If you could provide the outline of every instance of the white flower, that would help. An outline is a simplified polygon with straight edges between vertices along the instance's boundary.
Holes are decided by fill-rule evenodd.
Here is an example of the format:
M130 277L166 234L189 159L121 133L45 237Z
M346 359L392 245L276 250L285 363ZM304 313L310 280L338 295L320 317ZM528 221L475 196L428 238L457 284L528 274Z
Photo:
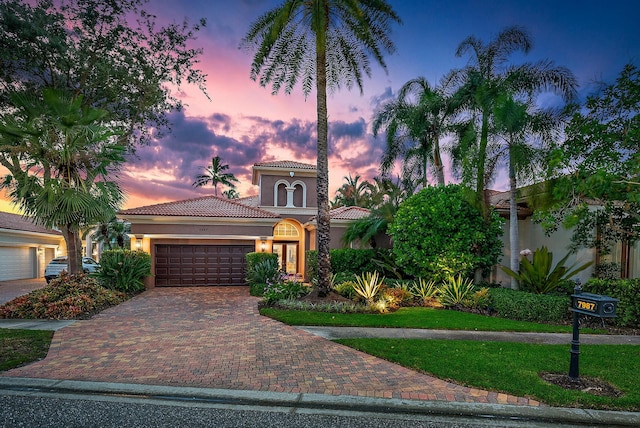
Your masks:
M525 249L519 252L522 257L526 257L532 254L532 251L529 249Z

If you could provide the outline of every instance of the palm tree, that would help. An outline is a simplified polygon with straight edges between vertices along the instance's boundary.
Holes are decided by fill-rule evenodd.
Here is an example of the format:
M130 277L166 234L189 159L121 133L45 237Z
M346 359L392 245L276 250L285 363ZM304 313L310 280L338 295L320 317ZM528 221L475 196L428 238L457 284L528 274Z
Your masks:
M110 174L117 171L124 161L125 146L119 139L121 133L104 124L107 115L106 111L83 106L82 95L74 97L62 91L45 89L39 100L21 93L11 94L11 102L16 111L0 116L0 163L8 169L10 174L0 185L9 191L10 197L34 223L47 227L60 229L66 242L70 273L82 272L80 230L113 218L123 199L123 194L117 184L109 179Z
M201 187L211 183L214 188L214 192L215 196L218 196L218 184L222 184L235 190L235 186L234 182L238 182L238 179L231 173L223 172L229 169L229 165L223 164L221 159L218 155L212 158L211 165L204 167L205 173L197 176L195 181L192 185L195 187Z
M365 0L286 0L279 6L259 17L251 26L241 44L255 52L251 68L251 79L259 81L261 86L271 85L274 95L284 86L285 93L290 93L300 80L305 97L312 91L315 82L317 109L317 191L318 204L317 225L318 276L318 296L325 296L330 290L331 271L329 250L330 230L328 187L328 134L327 87L332 90L340 89L343 84L350 90L355 84L362 92L363 73L370 77L371 71L369 56L373 57L386 70L382 52L394 52L394 45L389 36L391 24L401 20L385 0Z
M370 205L369 201L370 189L371 184L367 181L359 182L361 176L357 175L353 179L349 173L349 176L343 177L346 182L336 191L337 194L332 203L332 207L347 206L357 206L366 208Z
M97 242L102 243L104 247L109 250L116 248L120 248L122 249L128 247L129 240L128 235L130 232L130 223L117 219L115 216L107 222L99 224L98 227L92 230L91 238Z
M236 189L230 188L232 189L228 189L222 192L223 196L227 198L228 199L237 199L240 197L240 193L235 190Z
M509 94L503 94L496 100L494 108L495 130L501 137L506 147L498 155L505 154L508 159L508 167L510 187L510 269L514 272L519 272L519 236L517 202L518 177L530 177L542 167L543 148L541 144L535 144L538 140L541 142L550 141L557 136L553 131L559 128L560 116L551 110L544 111L536 109L532 102L526 103L517 101ZM518 282L515 277L511 277L511 288L518 289Z
M393 167L396 159L400 157L404 157L403 176L417 175L420 179L424 188L428 185L429 164L432 164L433 170L439 185L445 185L444 170L440 147L440 140L448 131L448 122L452 112L450 102L445 90L446 81L443 80L440 87L432 87L424 77L419 77L406 82L399 91L397 99L391 101L382 106L374 117L372 128L374 137L384 128L386 132L387 147L381 163L382 173L387 175Z
M492 160L488 155L491 150L490 144L495 136L493 132L494 108L496 101L501 94L510 93L517 97L522 96L528 99L545 90L552 90L567 100L574 96L578 84L574 76L567 68L554 66L552 62L547 60L534 63L527 63L517 66L507 66L509 56L519 51L527 54L531 48L531 38L527 32L517 27L508 27L487 44L473 36L468 37L458 47L456 55L460 57L470 52L470 61L468 66L454 73L453 80L458 82L459 87L454 96L454 102L465 107L467 111L468 125L462 132L467 138L460 138L459 146L455 152L458 156L457 162L462 162L467 171L467 177L474 174L475 178L476 201L484 217L488 218L489 212L488 195L485 189L493 176ZM466 161L459 158L467 157ZM474 158L469 160L469 154Z

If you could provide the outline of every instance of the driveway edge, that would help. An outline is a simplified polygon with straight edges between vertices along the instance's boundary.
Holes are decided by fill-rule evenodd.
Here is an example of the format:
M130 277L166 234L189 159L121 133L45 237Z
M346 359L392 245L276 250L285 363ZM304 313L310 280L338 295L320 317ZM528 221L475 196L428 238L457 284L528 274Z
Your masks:
M585 424L593 426L640 426L640 413L608 411L571 408L541 407L439 401L426 401L348 396L336 396L319 394L237 390L116 383L28 378L0 377L0 391L8 391L18 395L69 394L114 396L123 395L130 397L172 401L187 401L191 403L215 403L220 405L278 407L288 408L292 411L315 410L333 410L366 413L392 413L396 414L494 418L508 420Z

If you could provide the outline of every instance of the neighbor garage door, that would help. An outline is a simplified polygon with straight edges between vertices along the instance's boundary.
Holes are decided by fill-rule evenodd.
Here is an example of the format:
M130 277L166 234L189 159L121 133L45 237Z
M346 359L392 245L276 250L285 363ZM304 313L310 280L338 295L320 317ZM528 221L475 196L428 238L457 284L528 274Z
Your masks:
M192 286L245 285L246 254L253 251L255 247L251 245L163 245L157 244L155 248L155 286Z
M36 249L27 247L0 247L0 280L2 281L7 280L28 279L36 277L34 274L34 268L36 264Z

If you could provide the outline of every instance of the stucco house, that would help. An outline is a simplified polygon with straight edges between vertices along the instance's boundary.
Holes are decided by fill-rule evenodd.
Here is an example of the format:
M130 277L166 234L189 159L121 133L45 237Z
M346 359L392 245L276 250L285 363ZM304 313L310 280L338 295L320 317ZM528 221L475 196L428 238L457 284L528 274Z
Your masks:
M317 199L316 188L317 170L315 166L294 161L257 162L253 167L252 184L258 186L258 196L236 199L208 196L129 209L120 211L118 217L131 223L131 249L141 249L151 254L153 275L147 279L147 287L170 286L245 285L245 255L250 252L266 252L278 254L282 268L288 273L305 276L305 251L316 249L316 229ZM357 207L342 207L331 211L331 248L342 248L341 238L350 221L368 216L369 210Z
M44 274L44 269L49 261L59 254L64 254L66 250L64 239L60 232L39 226L20 215L6 212L0 212L0 281L23 279L42 278Z
M550 235L546 235L542 226L532 221L533 212L523 198L518 204L519 250L528 249L532 251L545 245L554 256L553 261L554 265L569 252L569 248L573 231L562 227ZM581 264L591 261L595 262L591 267L577 274L577 278L583 283L594 275L595 266L601 263L610 262L617 263L620 267L620 278L640 278L640 242L632 246L621 244L616 245L609 254L602 260L594 248L581 248L576 253L569 256L567 262L569 266L575 263ZM502 259L499 261L499 265L509 266L510 257L509 240L510 227L509 210L510 191L503 192L493 191L490 197L490 203L505 220L504 233L502 237L504 250ZM491 275L491 280L506 285L510 283L510 278L500 269L496 266ZM593 206L594 210L598 206Z

